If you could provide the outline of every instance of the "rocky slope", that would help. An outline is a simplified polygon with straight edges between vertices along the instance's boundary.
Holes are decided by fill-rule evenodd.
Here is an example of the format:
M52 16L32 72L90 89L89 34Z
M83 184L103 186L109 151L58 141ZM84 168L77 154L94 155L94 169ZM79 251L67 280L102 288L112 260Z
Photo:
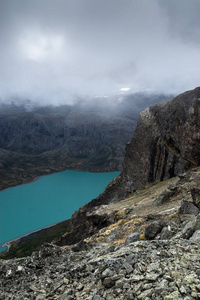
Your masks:
M199 250L200 236L200 168L199 153L200 139L199 135L200 95L200 87L192 91L187 92L169 101L153 106L141 113L135 134L127 148L122 174L113 181L102 195L77 211L67 223L66 233L59 239L55 239L52 244L43 244L39 252L34 252L30 257L0 261L0 294L2 299L87 299L95 300L104 299L108 300L121 299L155 299L160 300L189 299L200 299L200 254Z
M63 239L61 239L61 244L78 242L81 238L93 233L100 228L107 226L111 223L115 222L115 216L111 215L107 218L103 214L90 222L88 218L88 210L94 210L94 206L105 205L118 201L132 195L136 190L154 182L162 181L182 173L192 167L200 165L200 104L200 88L194 89L168 101L153 105L141 113L139 119L134 135L130 143L127 145L122 173L110 183L102 195L77 211L72 217L70 221L70 228ZM99 225L97 226L90 226L91 222ZM80 234L80 226L83 230Z
M135 190L146 186L150 183L156 182L182 173L193 166L199 165L199 154L200 140L199 140L200 88L196 88L195 90L184 93L173 99L159 104L156 104L141 113L135 133L131 141L127 146L123 169L121 175L117 177L109 184L104 193L74 213L71 219L67 222L65 235L61 238L56 239L59 246L76 243L83 239L94 234L99 230L116 222L119 214L115 212L115 205L109 214L107 212L108 204L130 197L135 197ZM139 212L143 210L137 211L137 207L133 207L133 212ZM153 209L152 214L156 210L156 206L152 206ZM174 192L169 191L169 196ZM150 209L152 202L146 212ZM103 205L106 205L106 210Z
M31 299L57 299L62 300L66 299L77 300L87 299L96 300L104 299L108 300L121 299L146 299L167 300L182 299L189 300L200 298L200 252L199 248L200 238L200 168L196 168L184 175L151 186L138 192L132 197L100 208L88 213L88 217L92 213L97 215L115 213L116 217L116 223L101 230L90 238L71 246L60 247L52 244L43 244L39 252L35 252L29 257L4 261L0 261L0 298L16 300L22 299L26 300Z

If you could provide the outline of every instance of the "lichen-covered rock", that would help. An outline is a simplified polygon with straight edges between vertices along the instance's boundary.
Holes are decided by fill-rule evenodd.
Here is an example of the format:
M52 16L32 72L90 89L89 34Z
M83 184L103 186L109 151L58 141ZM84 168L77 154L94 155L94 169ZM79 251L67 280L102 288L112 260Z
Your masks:
M125 245L127 245L133 242L138 241L139 241L140 237L140 236L139 232L135 232L131 234L126 238L125 243Z
M197 232L196 230L190 238L190 240L196 242L200 242L200 230L197 230Z
M135 242L126 246L124 244L116 245L111 249L110 245L104 244L95 244L87 249L75 253L72 246L63 249L50 244L44 244L39 252L30 257L5 261L0 261L0 299L26 300L33 299L41 300L46 299L52 300L75 299L86 300L113 299L164 299L168 300L173 299L191 299L191 297L198 299L200 288L200 252L199 245L194 242L181 239L183 240L171 240L167 241L161 240ZM29 263L34 260L34 264ZM134 257L138 258L136 261Z

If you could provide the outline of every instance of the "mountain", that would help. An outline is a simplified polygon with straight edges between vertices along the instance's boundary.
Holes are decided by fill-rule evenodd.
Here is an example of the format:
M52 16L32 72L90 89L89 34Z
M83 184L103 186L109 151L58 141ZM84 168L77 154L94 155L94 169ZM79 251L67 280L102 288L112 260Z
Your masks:
M11 245L9 252L4 254L4 259L10 256L16 256L20 257L29 252L29 257L0 261L0 274L1 278L0 293L2 299L91 299L95 300L104 299L158 299L200 299L200 253L199 249L200 237L200 124L200 87L167 101L152 106L141 112L134 135L127 147L122 172L108 186L103 194L75 212L71 219L26 238L16 241ZM39 251L30 253L38 247L43 242Z
M75 212L70 221L70 228L69 232L65 234L59 243L61 245L77 242L83 237L92 234L97 230L110 224L115 222L115 217L110 218L103 214L93 214L89 217L88 212L97 206L107 205L134 195L135 192L151 183L162 181L181 174L190 169L200 165L200 121L200 88L195 89L184 93L172 99L152 106L140 113L139 119L133 137L126 147L125 157L121 174L110 183L103 194L76 212ZM82 229L84 233L79 230L80 222L83 226Z
M122 171L118 178L110 185L105 193L105 197L107 202L123 198L149 183L161 181L183 173L192 168L200 165L200 87L179 95L171 100L162 102L151 106L140 113L136 129L133 137L126 147L125 157ZM104 195L100 197L99 202L104 201Z
M125 157L121 174L112 181L101 195L76 211L70 220L67 220L65 224L58 225L51 231L60 231L59 226L62 226L62 237L49 231L48 241L55 240L58 245L67 245L76 243L83 239L96 233L101 229L117 222L120 217L118 211L122 210L126 216L126 209L124 207L127 197L133 199L137 199L139 191L143 191L148 197L148 192L147 188L153 184L161 182L184 173L186 171L200 165L199 158L199 149L200 145L199 136L199 123L200 105L199 98L200 88L196 88L195 90L189 91L167 101L152 106L140 113L138 123L134 135L126 149ZM166 192L160 191L160 201L166 202L162 199L170 199L176 190L172 183L172 190L165 187ZM157 204L152 206L151 202L152 210L152 215L157 209ZM135 206L131 210L134 216L135 209L139 215L143 209L138 212ZM40 235L40 242L46 236ZM194 182L198 187L198 178ZM154 198L158 197L157 193ZM111 204L111 209L108 208Z
M75 104L70 106L48 107L41 107L31 106L30 101L25 101L23 105L17 105L15 102L10 105L2 105L0 109L0 189L31 181L39 176L68 169L97 172L103 172L121 170L125 149L125 144L129 141L133 134L136 125L138 114L138 107L144 108L149 102L152 103L156 101L166 99L167 95L156 95L136 94L138 95L121 96L113 95L112 98L100 99L81 99ZM107 107L105 110L105 101L107 101Z

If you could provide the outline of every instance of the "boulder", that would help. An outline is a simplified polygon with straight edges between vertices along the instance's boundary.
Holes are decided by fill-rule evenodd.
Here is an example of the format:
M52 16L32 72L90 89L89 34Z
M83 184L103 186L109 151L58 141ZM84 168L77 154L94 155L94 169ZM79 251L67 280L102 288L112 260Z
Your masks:
M195 220L194 229L194 231L200 230L200 214L198 214Z
M194 233L190 238L190 240L196 242L200 242L200 230L195 231Z
M152 222L149 226L146 227L145 232L145 236L146 240L151 240L155 239L155 238L161 231L165 225L165 222L163 220L160 220Z
M160 235L160 239L162 240L166 240L171 239L172 235L173 237L173 232L171 231L169 226L165 227L164 227L161 232Z
M139 232L135 232L133 233L128 236L127 237L125 241L125 245L127 245L136 241L139 241L140 237L140 236Z
M192 189L191 190L191 195L194 203L200 210L200 189L194 188Z
M180 209L179 210L179 214L187 214L198 215L199 211L198 207L196 205L189 201L183 200L182 200Z

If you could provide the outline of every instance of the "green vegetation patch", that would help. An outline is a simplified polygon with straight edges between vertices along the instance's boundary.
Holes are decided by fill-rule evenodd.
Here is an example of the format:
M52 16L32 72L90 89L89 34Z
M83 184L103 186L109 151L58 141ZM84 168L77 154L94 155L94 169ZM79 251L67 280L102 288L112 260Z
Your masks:
M53 241L58 239L62 237L62 236L68 229L69 224L69 220L68 220L61 222L51 227L40 231L23 238L20 240L16 242L11 243L9 251L5 252L6 253L1 254L0 258L3 259L19 258L27 256L31 256L32 252L37 251L39 250L42 243L45 242L51 243Z

